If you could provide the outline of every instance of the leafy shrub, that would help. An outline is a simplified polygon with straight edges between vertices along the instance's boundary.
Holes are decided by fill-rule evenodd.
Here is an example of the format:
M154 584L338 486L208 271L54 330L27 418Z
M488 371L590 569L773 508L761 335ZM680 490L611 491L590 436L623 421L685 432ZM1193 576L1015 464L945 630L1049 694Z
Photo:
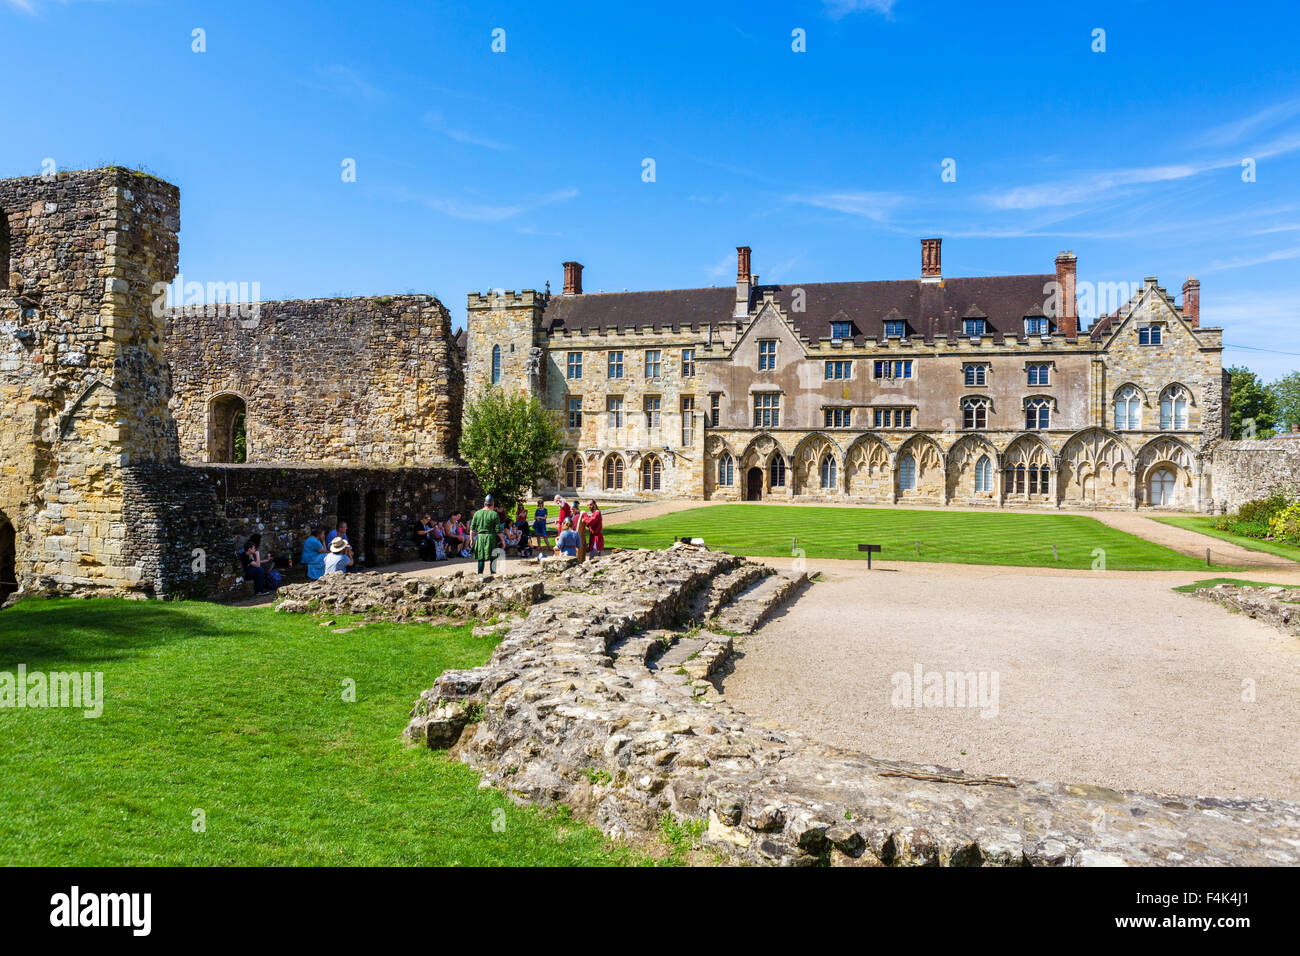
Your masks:
M1270 521L1269 527L1274 539L1288 543L1300 545L1300 502L1296 502L1277 512Z
M1272 534L1268 523L1258 522L1230 521L1226 530L1241 536L1258 539L1266 539Z
M1276 492L1267 498L1254 500L1246 502L1239 507L1234 517L1237 522L1268 524L1277 513L1288 507L1290 503L1287 495L1283 492Z

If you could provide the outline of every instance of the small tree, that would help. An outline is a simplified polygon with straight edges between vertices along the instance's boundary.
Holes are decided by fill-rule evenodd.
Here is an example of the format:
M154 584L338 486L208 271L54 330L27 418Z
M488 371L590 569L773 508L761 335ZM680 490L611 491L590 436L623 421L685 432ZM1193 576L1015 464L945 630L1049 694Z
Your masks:
M1300 371L1292 371L1269 385L1268 390L1273 397L1278 423L1284 431L1291 426L1300 425Z
M555 480L555 459L562 447L560 429L556 418L544 408L535 396L508 395L498 387L489 387L466 403L459 452L476 475L482 488L509 509L540 482Z
M1234 366L1229 369L1231 376L1230 421L1230 437L1234 439L1271 437L1276 424L1273 395L1253 372L1242 366Z

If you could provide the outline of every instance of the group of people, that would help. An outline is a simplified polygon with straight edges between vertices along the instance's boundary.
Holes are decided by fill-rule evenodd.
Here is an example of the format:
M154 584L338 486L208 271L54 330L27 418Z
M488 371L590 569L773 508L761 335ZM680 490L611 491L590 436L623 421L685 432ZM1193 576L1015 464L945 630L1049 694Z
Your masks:
M544 499L538 499L530 524L527 506L521 501L511 516L506 508L488 495L483 506L472 517L468 530L460 521L461 514L453 514L444 522L436 522L427 513L417 523L414 534L424 560L439 560L455 555L475 558L481 574L486 566L492 574L493 553L498 549L516 548L523 559L546 554L576 556L584 544L580 529L585 529L588 553L598 554L604 548L603 517L595 500L590 500L584 513L576 500L571 504L557 494L553 500L558 516L555 544L551 544L550 509Z
M416 524L414 535L421 559L435 561L456 557L477 559L478 571L493 573L493 556L497 549L515 548L524 559L547 554L576 556L586 543L587 554L598 554L604 549L603 516L594 498L583 512L577 500L570 503L557 493L552 501L557 513L555 543L551 543L550 521L551 511L544 499L539 498L530 523L527 506L521 501L511 517L506 508L487 495L483 507L474 513L468 526L463 522L463 513L456 510L437 520L426 512ZM313 526L302 547L300 558L309 580L355 568L356 560L348 536L348 523L342 520L326 532L322 526ZM261 551L262 536L255 533L244 544L238 554L245 578L252 582L256 594L268 594L280 586L281 576L272 559Z
M462 513L458 511L449 514L443 519L435 521L429 513L425 513L415 525L415 539L421 559L430 561L443 560L452 557L470 557L471 533L462 520Z
M330 573L343 573L355 566L355 556L348 537L348 526L346 521L339 521L335 527L324 533L322 526L313 526L303 545L300 559L306 569L308 580L314 580Z

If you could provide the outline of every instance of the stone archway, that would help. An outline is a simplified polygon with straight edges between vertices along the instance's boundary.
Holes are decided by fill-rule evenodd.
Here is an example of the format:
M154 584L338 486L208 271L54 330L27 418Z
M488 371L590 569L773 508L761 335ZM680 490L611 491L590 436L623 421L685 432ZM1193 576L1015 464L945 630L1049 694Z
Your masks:
M247 404L243 397L233 393L223 393L212 398L208 405L208 422L207 441L208 461L215 463L243 463L248 460L247 447Z
M745 500L752 501L758 501L762 499L764 479L762 467L752 466L746 471Z

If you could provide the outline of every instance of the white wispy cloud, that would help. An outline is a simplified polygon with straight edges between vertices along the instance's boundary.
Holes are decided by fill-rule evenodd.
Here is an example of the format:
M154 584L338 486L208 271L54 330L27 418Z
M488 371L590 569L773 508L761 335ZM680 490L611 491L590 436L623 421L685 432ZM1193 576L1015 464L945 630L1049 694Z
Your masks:
M7 0L9 6L28 14L35 14L36 10L33 0Z
M297 81L303 85L330 93L368 100L374 100L384 96L384 91L368 81L355 69L341 65L332 65L316 69L313 79Z
M734 255L725 255L715 264L704 269L705 274L711 279L717 280L722 278L736 268L736 259Z
M497 203L446 197L419 197L419 201L438 212L456 219L478 222L502 222L543 207L575 198L579 193L576 187L552 192L535 198L508 203Z
M886 222L895 211L906 201L904 196L897 193L873 191L847 191L810 194L794 194L786 197L787 201L865 218L879 222Z
M1065 179L986 192L979 197L984 203L997 209L1010 210L1022 210L1078 204L1107 197L1126 188L1185 179L1207 171L1237 164L1237 160L1198 164L1184 163L1132 168L1085 174L1077 178Z
M422 123L428 128L458 142L482 147L498 151L504 151L514 148L511 144L498 140L482 136L460 129L448 126L442 114L438 111L428 111L422 119Z
M1238 142L1246 136L1271 127L1300 113L1300 97L1273 104L1241 118L1207 129L1193 142L1199 146L1226 146Z
M833 19L839 19L850 14L860 12L876 12L887 16L892 13L895 0L823 0L824 13Z
M1207 272L1217 272L1300 258L1300 246L1275 250L1257 255L1215 260L1203 271Z

